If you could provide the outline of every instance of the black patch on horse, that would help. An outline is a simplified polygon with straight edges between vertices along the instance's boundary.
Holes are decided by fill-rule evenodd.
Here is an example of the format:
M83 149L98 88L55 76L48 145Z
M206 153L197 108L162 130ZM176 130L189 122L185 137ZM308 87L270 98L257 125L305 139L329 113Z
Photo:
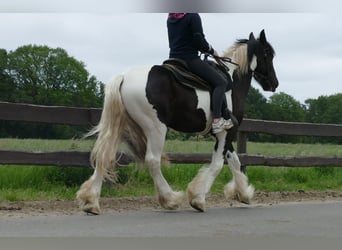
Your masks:
M166 68L159 66L153 66L149 73L146 88L146 96L148 100L157 112L157 115L160 121L166 125L166 126L181 132L191 133L204 131L206 127L206 117L203 110L197 108L198 104L198 98L196 94L195 89L181 84L177 84L172 74Z

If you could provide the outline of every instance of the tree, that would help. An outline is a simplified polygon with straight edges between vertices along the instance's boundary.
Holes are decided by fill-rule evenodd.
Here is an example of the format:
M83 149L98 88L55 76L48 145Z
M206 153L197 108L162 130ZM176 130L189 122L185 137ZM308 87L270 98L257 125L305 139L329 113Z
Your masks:
M296 100L291 96L283 92L282 92L271 95L268 105L267 117L266 115L265 120L272 120L294 122L305 122L305 106ZM296 136L271 136L269 135L264 137L269 141L275 142L290 143L288 142L296 143L303 142L305 138Z
M90 76L83 63L68 55L66 51L60 48L53 49L46 46L28 45L17 48L17 50L8 54L7 73L16 84L19 92L16 102L21 102L45 105L66 105L71 106L94 107L100 106L103 95L103 86L94 76Z
M262 95L258 89L251 87L249 91L246 99L245 108L245 116L246 118L257 119L264 119L266 115L265 115L267 111L267 99Z
M291 96L283 92L282 92L275 94L270 97L269 105L268 120L290 121L295 122L304 122L305 120L305 106L296 100Z
M10 78L6 72L8 58L7 51L3 49L0 49L0 101L7 101L12 102L14 98L14 94L16 89L16 85L12 82Z
M0 50L0 95L1 101L6 101L46 105L59 105L85 107L102 107L104 85L93 76L90 76L83 63L68 55L66 51L60 48L53 49L46 46L26 45L8 53L4 50ZM42 124L36 125L11 122L1 121L1 125L0 136L6 136L52 138L69 138L84 133L85 129L74 127L58 125L50 125Z
M328 96L321 96L316 99L308 99L304 102L307 106L307 121L314 123L325 123L338 124L342 124L342 93Z

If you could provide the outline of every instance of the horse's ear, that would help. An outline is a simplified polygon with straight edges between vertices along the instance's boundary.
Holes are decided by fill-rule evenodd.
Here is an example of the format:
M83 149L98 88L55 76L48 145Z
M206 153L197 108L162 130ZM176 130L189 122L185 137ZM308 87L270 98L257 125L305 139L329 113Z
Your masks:
M264 29L260 32L259 38L262 43L266 43L266 37Z
M249 36L249 40L255 40L255 38L253 32L251 32Z

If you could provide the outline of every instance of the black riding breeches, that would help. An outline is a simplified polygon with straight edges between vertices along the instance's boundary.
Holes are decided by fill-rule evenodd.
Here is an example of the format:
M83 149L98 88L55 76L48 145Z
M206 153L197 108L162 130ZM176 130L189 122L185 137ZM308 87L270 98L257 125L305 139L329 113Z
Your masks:
M225 96L225 92L227 85L226 80L211 66L206 62L199 58L195 58L197 59L185 60L188 66L192 72L200 77L206 81L209 82L212 88L212 102L213 118L218 118L222 117L222 107L227 108L227 105Z

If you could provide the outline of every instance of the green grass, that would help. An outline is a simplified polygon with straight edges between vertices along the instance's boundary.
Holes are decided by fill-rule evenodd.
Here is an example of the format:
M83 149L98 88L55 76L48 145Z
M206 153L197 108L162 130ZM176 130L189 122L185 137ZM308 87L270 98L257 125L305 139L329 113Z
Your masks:
M13 166L1 165L0 170L0 200L6 200L10 201L25 200L68 199L73 199L79 187L92 173L92 169L88 168L41 166ZM319 191L332 190L342 190L342 168L321 168L317 167L307 168L292 168L278 167L274 168L259 166L248 167L248 176L252 184L260 191L276 191L315 190ZM118 169L119 182L113 184L105 184L101 195L106 197L115 196L130 196L153 195L154 191L153 182L147 169L139 170L132 164L128 167ZM302 156L306 155L337 156L342 157L342 146L338 145L306 144L283 144L261 143L248 143L247 149L249 154L258 154L276 156ZM91 150L93 140L40 140L0 139L0 149L7 149L41 151L66 150ZM202 166L194 164L175 164L168 168L163 168L164 175L174 189L185 190L187 185L197 173ZM201 141L168 141L165 147L166 152L198 153L203 152L210 153L215 142ZM231 178L231 174L227 166L224 167L214 183L211 192L222 192L224 186Z
M59 150L63 151L72 150L83 151L87 151L91 150L93 144L93 140L82 140L78 139L64 140L54 140L32 139L0 139L0 149L5 150L12 150L35 151L57 151Z

